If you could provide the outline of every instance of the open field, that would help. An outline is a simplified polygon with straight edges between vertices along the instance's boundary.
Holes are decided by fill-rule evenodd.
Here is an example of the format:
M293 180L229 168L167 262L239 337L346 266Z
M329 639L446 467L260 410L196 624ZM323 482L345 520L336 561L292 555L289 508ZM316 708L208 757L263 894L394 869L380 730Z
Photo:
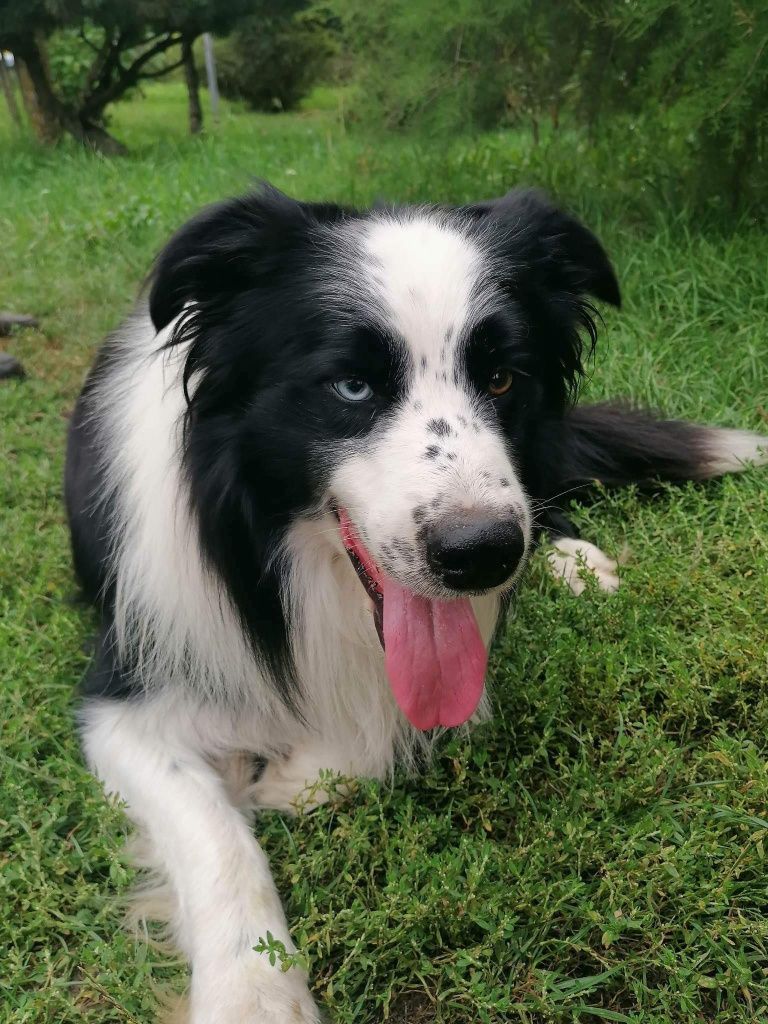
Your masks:
M631 548L620 594L574 597L547 576L538 555L494 663L495 720L473 734L450 737L425 777L356 787L351 798L295 821L266 813L257 823L320 999L338 1024L611 1021L651 1024L768 1020L768 473L750 469L742 476L644 501L628 492L576 513L585 535L610 553ZM125 823L82 767L73 729L76 687L86 663L91 617L76 605L61 505L63 440L68 412L99 339L127 310L154 252L173 228L202 204L263 177L302 198L460 200L497 194L521 179L546 181L594 219L615 259L626 297L622 313L608 312L587 398L622 395L692 418L768 432L768 245L764 231L749 223L705 233L621 180L601 180L554 148L529 156L527 139L501 134L445 145L377 139L346 130L332 109L269 118L230 110L219 129L196 141L184 136L183 93L172 84L116 109L114 131L132 147L131 156L112 163L70 148L44 153L0 127L0 306L40 315L42 328L5 341L27 366L27 382L0 382L0 1016L1 1024L150 1024L156 985L177 981L178 966L119 931L120 905L107 894L127 892L131 875L120 860Z

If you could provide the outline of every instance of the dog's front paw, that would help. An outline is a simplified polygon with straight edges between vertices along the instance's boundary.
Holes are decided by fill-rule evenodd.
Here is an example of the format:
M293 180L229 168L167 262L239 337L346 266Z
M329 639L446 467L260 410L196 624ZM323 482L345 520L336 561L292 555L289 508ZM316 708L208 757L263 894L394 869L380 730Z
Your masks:
M587 587L585 574L591 575L596 581L599 589L608 592L615 592L619 587L619 562L611 558L595 545L575 538L560 538L546 551L550 570L554 576L562 579L575 595L580 595Z
M309 991L305 975L295 967L284 973L278 966L272 966L263 954L247 954L244 963L205 967L205 972L193 971L191 1007L188 1024L320 1024L320 1013Z

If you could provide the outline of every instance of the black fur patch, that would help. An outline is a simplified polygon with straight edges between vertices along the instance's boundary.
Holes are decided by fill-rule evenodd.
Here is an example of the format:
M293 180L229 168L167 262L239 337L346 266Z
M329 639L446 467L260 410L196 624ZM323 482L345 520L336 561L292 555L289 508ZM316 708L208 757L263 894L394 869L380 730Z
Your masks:
M450 424L443 418L433 418L427 422L427 429L435 435L443 437L448 436L451 432Z

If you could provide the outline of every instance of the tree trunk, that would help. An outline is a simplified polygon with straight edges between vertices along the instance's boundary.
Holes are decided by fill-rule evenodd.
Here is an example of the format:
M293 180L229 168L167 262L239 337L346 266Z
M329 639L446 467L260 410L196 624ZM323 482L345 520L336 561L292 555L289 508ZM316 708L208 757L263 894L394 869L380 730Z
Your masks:
M103 127L97 124L84 124L75 119L71 128L67 128L75 138L88 147L105 156L125 156L128 152L127 147L112 135Z
M50 87L38 89L38 83L48 82L44 70L44 65L39 56L36 44L31 43L23 51L15 50L23 102L35 135L42 142L49 145L55 143L63 133L58 111L58 104L50 91Z
M200 100L199 85L199 76L195 61L193 49L194 38L190 36L185 36L181 43L183 64L188 97L189 129L191 134L198 134L203 129L203 114Z
M0 82L11 119L17 128L22 128L21 116L16 98L14 84L12 76L4 61L2 54L2 50L0 48Z
M43 142L49 144L57 141L65 131L80 142L105 155L120 155L126 152L125 147L98 124L80 119L77 114L65 106L54 93L48 72L46 55L41 41L30 37L15 46L15 52L20 58L20 77L25 104L38 137Z

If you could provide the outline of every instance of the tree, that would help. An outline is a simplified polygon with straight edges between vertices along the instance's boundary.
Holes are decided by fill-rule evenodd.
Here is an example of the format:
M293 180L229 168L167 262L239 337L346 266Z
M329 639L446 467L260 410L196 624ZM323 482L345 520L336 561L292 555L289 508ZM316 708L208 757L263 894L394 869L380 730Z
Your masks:
M195 62L191 54L192 41L203 31L225 31L250 9L252 0L28 0L22 5L16 0L0 0L0 43L20 58L37 110L36 122L39 136L47 142L65 133L108 155L123 152L124 148L105 128L105 109L143 81L164 76L184 64L190 97L190 121L201 122L196 73L189 73ZM57 29L76 31L91 50L90 59L75 97L64 97L50 74L45 42ZM175 59L167 59L172 52Z

